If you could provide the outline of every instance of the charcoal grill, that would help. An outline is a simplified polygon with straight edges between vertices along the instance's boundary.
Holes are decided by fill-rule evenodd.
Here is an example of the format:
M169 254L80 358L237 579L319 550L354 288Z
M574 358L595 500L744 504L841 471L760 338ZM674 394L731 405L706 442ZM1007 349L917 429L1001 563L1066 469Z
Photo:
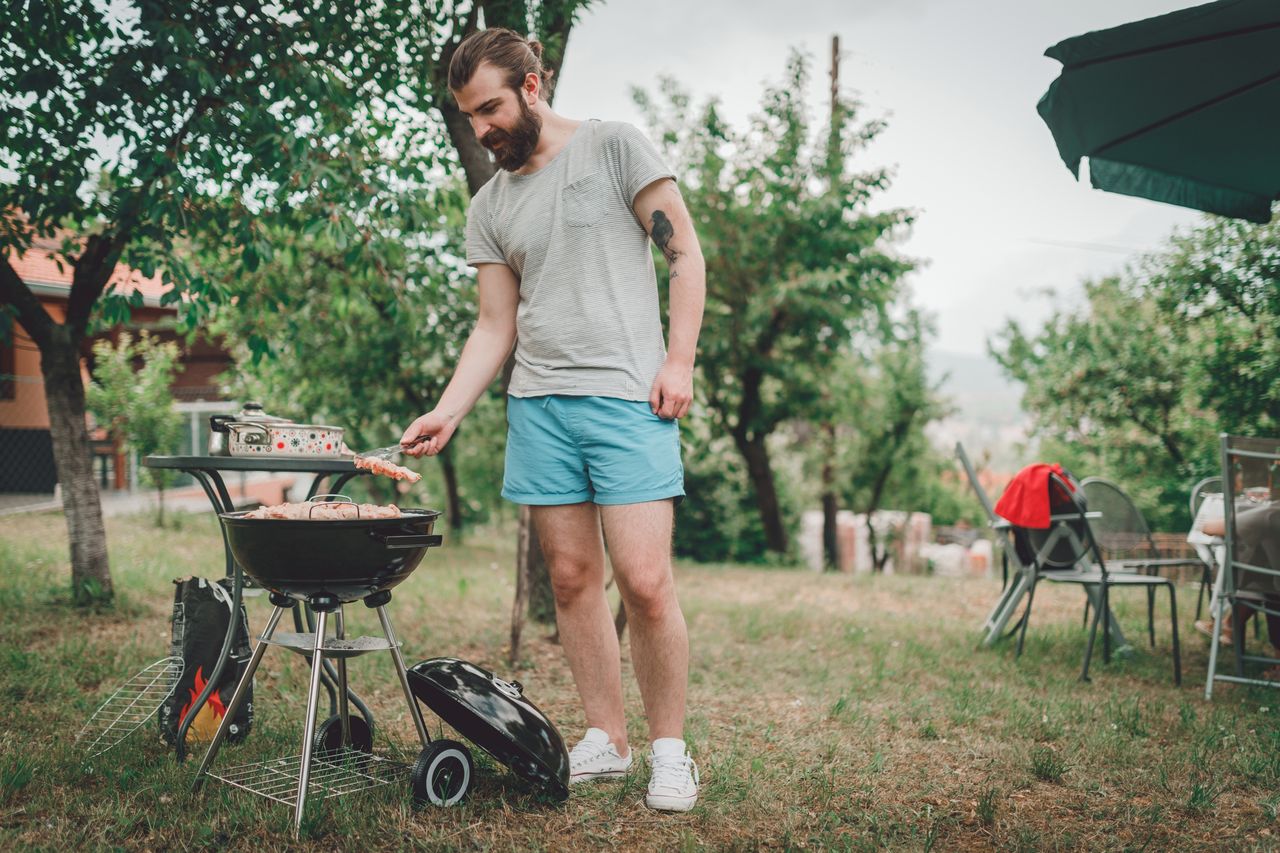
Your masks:
M393 590L420 565L428 549L442 544L433 530L439 511L407 508L399 518L379 519L306 520L250 518L246 512L220 512L230 551L248 576L271 593L272 613L195 777L196 791L208 777L293 807L295 832L300 828L307 800L365 791L408 779L416 801L445 807L459 802L470 788L474 767L469 749L460 742L430 738L415 695L462 733L499 731L479 718L503 712L522 714L524 726L505 735L528 743L503 743L483 736L475 742L523 776L544 785L557 799L567 796L568 762L562 740L550 722L509 683L468 664L474 677L469 689L494 693L498 705L442 697L441 682L434 674L442 659L407 670L387 608ZM214 771L213 766L230 724L269 645L282 646L311 658L311 671L301 753ZM372 754L372 732L367 722L348 710L347 659L383 649L390 652L422 749L412 767ZM383 637L346 637L343 606L358 601L377 611ZM336 661L338 678L338 713L317 726L316 710L325 659ZM282 613L305 601L316 613L315 633L276 632ZM326 636L331 615L335 626L334 637Z

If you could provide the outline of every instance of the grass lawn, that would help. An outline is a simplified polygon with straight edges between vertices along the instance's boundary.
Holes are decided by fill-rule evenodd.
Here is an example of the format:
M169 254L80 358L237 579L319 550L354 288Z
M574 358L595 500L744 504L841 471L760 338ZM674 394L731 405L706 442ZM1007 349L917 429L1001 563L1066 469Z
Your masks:
M677 579L693 646L687 738L702 770L698 808L685 815L657 815L642 806L647 771L578 791L563 805L549 804L490 762L484 762L469 800L459 808L413 810L406 787L327 801L311 815L299 846L308 849L769 849L1071 850L1266 849L1280 846L1280 693L1220 685L1212 704L1202 701L1207 645L1190 627L1195 588L1182 588L1185 686L1171 684L1167 619L1157 623L1157 647L1097 668L1092 685L1077 682L1083 640L1079 588L1043 584L1023 659L1015 662L1012 645L975 650L976 628L999 592L996 582L919 577L856 577L728 566L680 565ZM290 810L215 782L191 794L195 760L179 766L150 727L85 769L72 738L116 682L166 653L173 577L222 574L222 543L210 515L183 515L181 529L156 530L148 516L107 520L118 599L111 612L81 613L66 605L69 574L64 521L58 514L0 518L0 847L18 848L279 849L294 846ZM505 665L515 537L506 531L484 531L430 552L422 568L397 590L390 609L409 661L440 655L460 656L517 679L570 740L584 724L561 651L534 626L516 672ZM258 673L255 729L243 745L223 749L219 766L297 751L306 687L305 661L272 648ZM370 655L350 662L352 684L378 714L378 750L391 754L416 742L388 655ZM1120 591L1116 611L1134 642L1144 640L1145 597ZM644 741L639 695L626 670L631 737ZM363 607L350 607L349 632L377 635L377 618ZM261 597L248 603L252 628L261 630L270 606Z

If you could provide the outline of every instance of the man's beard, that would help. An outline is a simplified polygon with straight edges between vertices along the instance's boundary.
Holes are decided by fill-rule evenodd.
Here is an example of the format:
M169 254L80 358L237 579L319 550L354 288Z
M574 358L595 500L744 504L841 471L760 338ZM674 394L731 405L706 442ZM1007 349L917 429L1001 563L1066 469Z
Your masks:
M492 153L498 166L506 171L515 172L526 164L534 151L539 140L542 123L540 116L530 109L519 95L517 101L521 114L515 125L510 131L494 128L489 131L481 142L482 146Z

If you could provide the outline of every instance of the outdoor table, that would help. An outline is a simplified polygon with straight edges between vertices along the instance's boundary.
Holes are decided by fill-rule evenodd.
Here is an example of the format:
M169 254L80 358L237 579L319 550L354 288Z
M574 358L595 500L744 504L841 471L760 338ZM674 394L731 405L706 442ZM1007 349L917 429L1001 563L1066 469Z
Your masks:
M1035 569L1023 566L1009 585L984 624L986 631L983 640L983 645L991 646L1002 637L1005 629L1017 610L1017 606L1030 588L1032 581L1030 574ZM1112 611L1108 608L1107 618L1110 624L1110 630L1117 652L1129 646ZM990 526L1003 536L1005 549L1013 547L1012 535L1013 525L1000 517ZM1101 602L1101 592L1098 584L1083 584L1091 607L1098 608ZM1062 522L1078 518L1076 513L1051 517L1051 521ZM1101 512L1091 511L1084 514L1087 519L1101 518ZM1064 575L1078 570L1074 568L1061 570ZM1075 536L1068 528L1063 527L1067 535ZM1080 546L1078 550L1083 553L1085 549Z
M235 506L221 475L221 471L316 474L306 495L308 500L322 493L319 489L326 479L333 477L333 483L324 494L336 493L353 478L370 472L356 468L350 459L322 459L202 456L146 456L141 463L148 468L178 470L191 476L201 485L216 514L235 511ZM218 514L225 550L225 577L232 579L232 609L227 631L217 661L205 686L180 724L177 736L177 758L184 761L186 753L185 737L191 724L214 690L229 659L234 637L239 625L244 584L243 571L233 557L221 519ZM329 696L331 714L337 713L336 674L326 659L322 679ZM303 633L303 610L308 630L314 631L314 614L308 606L291 608L296 630ZM361 712L373 731L373 715L357 695L349 692L349 697Z

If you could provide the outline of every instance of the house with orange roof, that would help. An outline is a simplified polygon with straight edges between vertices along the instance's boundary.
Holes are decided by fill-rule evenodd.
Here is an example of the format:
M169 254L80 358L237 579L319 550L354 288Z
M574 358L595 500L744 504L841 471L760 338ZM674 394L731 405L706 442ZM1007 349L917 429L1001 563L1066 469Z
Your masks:
M53 494L57 482L39 349L19 323L15 323L10 341L0 341L0 494ZM143 306L133 310L130 322L84 342L81 354L82 378L87 386L92 373L92 346L97 339L116 339L122 330L148 330L160 340L177 340L181 352L180 367L172 391L189 423L187 449L202 453L204 437L203 412L229 410L214 379L231 365L231 356L218 341L200 338L189 344L174 332L175 307L160 304L166 288L158 277L144 277L137 271L120 264L108 286L124 293L141 291ZM55 321L64 321L74 271L65 261L59 262L59 238L40 238L20 257L9 256L9 263ZM99 429L94 436L94 450L102 488L126 489L136 478L131 475L129 462Z

